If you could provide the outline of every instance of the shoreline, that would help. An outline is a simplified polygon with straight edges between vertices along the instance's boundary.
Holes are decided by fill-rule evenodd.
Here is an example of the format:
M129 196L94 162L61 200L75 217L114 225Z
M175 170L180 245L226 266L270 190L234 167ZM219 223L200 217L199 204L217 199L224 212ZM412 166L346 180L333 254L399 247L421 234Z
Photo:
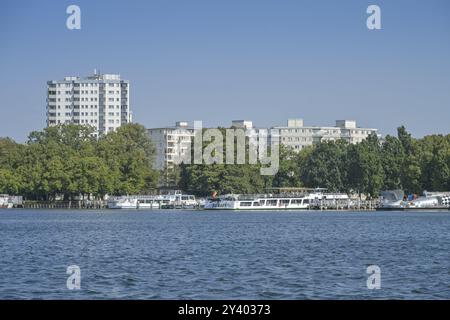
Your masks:
M408 208L386 209L377 208L367 209L289 209L270 209L250 210L228 209L215 209L191 208L181 208L147 209L110 209L106 207L104 208L80 208L74 207L70 208L56 207L46 208L48 207L32 208L17 207L13 208L0 208L0 212L5 211L23 211L27 210L46 211L96 211L127 212L178 212L182 211L201 212L222 212L237 213L252 212L256 213L267 212L277 212L275 213L284 212L344 212L397 212L401 213L404 212L450 212L450 208Z

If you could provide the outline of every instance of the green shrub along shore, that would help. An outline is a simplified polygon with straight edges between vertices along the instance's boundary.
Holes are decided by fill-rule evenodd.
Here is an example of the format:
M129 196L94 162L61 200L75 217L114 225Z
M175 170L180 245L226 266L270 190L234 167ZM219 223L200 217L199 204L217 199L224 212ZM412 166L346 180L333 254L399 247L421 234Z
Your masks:
M155 190L159 184L171 182L172 186L199 196L206 196L217 190L218 194L233 193L264 193L269 187L324 187L330 191L363 194L370 197L377 197L381 189L402 189L409 193L420 193L424 190L435 191L450 191L450 135L431 135L418 139L413 138L404 127L399 127L397 137L388 135L381 141L373 134L359 144L349 144L343 141L323 142L297 152L281 146L279 170L275 176L264 176L260 174L260 165L242 164L238 165L216 164L183 164L163 174L152 168L155 150L144 127L138 124L129 124L97 139L92 136L92 128L71 124L52 127L31 133L26 144L19 144L8 138L0 138L0 193L22 195L28 200L54 200L56 195L63 195L66 200L82 195L99 199L106 195L147 194Z

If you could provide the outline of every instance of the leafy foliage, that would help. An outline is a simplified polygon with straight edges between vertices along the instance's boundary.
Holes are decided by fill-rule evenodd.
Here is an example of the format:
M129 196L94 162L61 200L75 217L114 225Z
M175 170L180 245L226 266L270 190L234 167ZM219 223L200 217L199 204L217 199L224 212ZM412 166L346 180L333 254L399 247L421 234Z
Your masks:
M424 190L450 190L450 136L436 135L427 136L421 139L414 139L403 126L398 128L398 137L388 135L382 142L373 134L359 144L349 144L343 141L324 141L314 146L303 148L299 153L284 146L280 146L280 165L276 176L259 176L259 165L181 165L180 187L195 194L205 196L216 190L219 194L232 193L257 193L264 192L266 187L324 187L331 191L349 192L366 195L372 197L377 197L381 189L403 189L409 193L419 193Z
M157 172L152 169L152 162L155 151L147 135L144 127L136 124L129 124L121 127L115 132L109 133L98 140L93 137L91 127L70 124L46 128L42 131L31 132L28 141L25 145L18 144L10 139L0 139L0 193L21 194L30 199L42 199L49 200L54 199L56 195L63 195L67 200L76 196L93 195L100 198L107 194L113 195L118 194L143 193L156 187L157 178Z
M187 192L204 196L216 190L219 194L234 193L262 193L269 187L324 187L332 191L351 192L376 197L381 189L403 189L409 193L419 193L424 190L435 191L450 190L450 135L432 135L416 140L403 127L399 127L397 137L388 135L382 142L373 134L359 144L349 144L343 141L325 141L314 146L303 148L299 153L281 145L279 171L273 176L261 176L259 164L206 164L182 164L173 172L179 187ZM81 195L102 198L105 194L113 195L146 193L158 186L158 172L152 168L155 150L144 128L136 124L130 124L97 139L93 138L91 128L74 125L61 125L30 133L27 144L19 144L8 138L0 138L0 193L20 194L29 199L53 199L59 194L68 199ZM245 155L248 161L248 148Z

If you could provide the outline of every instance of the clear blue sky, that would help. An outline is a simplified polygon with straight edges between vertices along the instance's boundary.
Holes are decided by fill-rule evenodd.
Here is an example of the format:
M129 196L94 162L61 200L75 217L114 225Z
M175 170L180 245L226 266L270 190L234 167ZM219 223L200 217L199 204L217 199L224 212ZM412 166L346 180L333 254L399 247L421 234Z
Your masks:
M45 127L46 81L70 75L89 75L95 68L106 73L119 73L131 82L131 103L135 121L150 127L170 125L177 120L202 120L208 126L227 125L234 119L250 119L259 127L284 124L288 117L302 117L307 125L332 125L335 119L356 119L359 125L379 128L382 134L394 133L397 126L403 124L417 137L432 133L450 133L450 1L399 1L366 1L234 0L64 1L38 1L2 0L0 16L0 136L9 136L23 142L30 131ZM382 11L382 30L369 31L366 27L366 9L369 4L378 4ZM66 7L71 4L80 5L82 14L82 30L66 29Z

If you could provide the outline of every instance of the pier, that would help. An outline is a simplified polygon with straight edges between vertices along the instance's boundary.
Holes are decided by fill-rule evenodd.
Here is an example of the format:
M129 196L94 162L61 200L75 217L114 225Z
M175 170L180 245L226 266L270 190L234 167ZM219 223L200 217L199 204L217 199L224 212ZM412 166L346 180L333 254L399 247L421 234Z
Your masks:
M24 201L21 206L21 208L28 209L92 209L90 210L99 209L103 209L107 208L107 201L96 200L94 201Z
M15 206L15 208L34 209L77 209L94 210L107 209L108 207L106 201L97 200L95 201L25 201L20 205ZM319 200L309 205L309 210L325 211L329 210L344 211L375 211L379 204L378 200ZM148 208L148 210L174 209L179 210L185 209L196 210L202 210L201 206L189 207L173 205L162 205L158 207ZM280 211L285 209L283 208L279 208Z

